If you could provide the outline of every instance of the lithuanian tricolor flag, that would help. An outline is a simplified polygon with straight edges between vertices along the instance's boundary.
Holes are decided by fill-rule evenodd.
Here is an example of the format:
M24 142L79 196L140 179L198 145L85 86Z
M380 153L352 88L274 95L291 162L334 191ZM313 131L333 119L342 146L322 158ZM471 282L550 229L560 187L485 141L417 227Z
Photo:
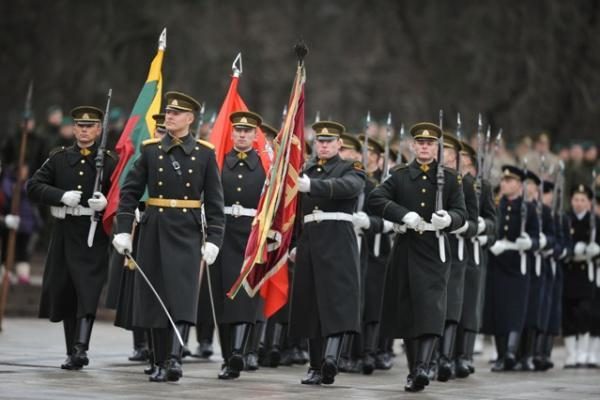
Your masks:
M151 64L146 81L139 94L132 111L116 146L116 151L119 156L119 162L111 177L111 187L107 197L108 203L103 218L103 225L106 233L111 234L112 225L118 206L120 194L120 188L123 184L128 173L139 156L142 141L154 137L155 123L151 116L160 112L162 93L162 66L164 54L166 47L166 27L161 34L159 40L158 51Z

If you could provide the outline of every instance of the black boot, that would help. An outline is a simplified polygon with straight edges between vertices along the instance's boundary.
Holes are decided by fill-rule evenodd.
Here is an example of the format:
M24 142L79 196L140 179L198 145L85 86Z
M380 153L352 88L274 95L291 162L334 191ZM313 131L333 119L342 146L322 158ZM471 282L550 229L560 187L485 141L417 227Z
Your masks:
M148 356L148 360L149 364L144 370L144 374L149 375L154 374L156 367L156 361L154 353L154 344L153 346L154 341L152 333L153 329L145 329L145 333L147 337L148 349L149 349Z
M182 365L182 356L184 347L179 340L175 331L171 330L171 350L169 358L166 364L167 380L170 381L178 381L183 376ZM182 340L184 338L184 333L189 324L181 322L176 323L176 327Z
M127 359L130 361L139 362L143 362L148 360L148 345L145 330L140 328L134 328L132 332L133 340L133 354Z
M72 368L66 368L69 369L80 369L89 364L89 360L87 354L94 320L94 316L87 316L77 320L77 331L73 348L73 352L71 356Z
M223 363L220 371L218 375L218 379L225 380L229 380L239 378L240 375L240 371L235 371L228 366L228 361L232 354L231 350L232 342L232 331L233 327L229 324L219 324L219 331L221 347L223 359Z
M553 347L554 342L554 338L552 335L548 334L544 336L544 350L543 348L545 362L544 371L551 369L554 367L554 363L553 363L551 358Z
M439 344L439 339L440 338L436 337L431 359L429 363L428 370L428 377L430 382L436 380L437 380L438 372L438 361L440 357Z
M266 356L266 365L275 368L279 366L281 359L282 343L284 332L284 328L282 324L278 323L273 323L272 330L270 340Z
M438 381L445 382L452 378L452 367L451 362L454 348L454 344L457 330L457 324L453 322L447 322L445 328L443 335L440 342L440 352L441 352L438 363L438 375L437 377Z
M522 343L521 349L522 349L521 353L520 362L521 366L520 370L527 372L535 370L535 366L533 362L533 358L535 350L537 335L536 329L527 329L525 333Z
M195 353L191 355L193 357L206 359L210 358L213 354L213 348L212 344L214 331L215 327L213 323L204 323L196 326L196 334L198 345Z
M228 367L234 371L237 371L238 373L244 369L244 353L250 329L250 324L245 323L235 324L232 328L231 345L231 354L228 360Z
M502 335L495 335L494 340L496 349L497 357L491 369L492 372L500 372L505 371L505 359L506 353L507 337Z
M364 348L362 364L362 373L366 375L372 374L375 369L375 365L376 345L378 336L379 328L379 323L370 323L365 325L363 338L364 340Z
M405 350L405 354L407 359L407 365L409 372L407 377L407 381L404 389L409 392L414 391L414 385L413 381L414 379L414 375L418 350L418 345L419 343L417 339L404 339Z
M436 341L436 337L431 335L427 335L416 339L418 341L418 345L413 376L412 378L411 385L408 389L408 391L415 392L422 391L429 383L428 368Z
M321 365L321 376L323 384L333 384L338 371L338 363L344 335L342 333L337 335L333 335L326 338L324 354L323 355L323 361Z
M467 331L468 337L467 354L468 366L471 374L475 373L475 368L474 366L473 359L475 344L477 336L477 332L471 331Z
M320 385L322 381L321 370L321 361L323 357L323 347L321 338L316 338L314 339L309 339L309 353L310 365L306 376L301 381L302 384L311 385Z
M391 369L393 364L392 357L392 353L389 352L388 349L392 340L392 339L380 337L379 343L379 347L377 353L375 357L375 368L379 370L387 370Z
M61 366L62 369L73 370L81 369L81 367L75 365L72 360L72 356L74 348L75 338L77 327L77 322L75 318L65 318L63 321L63 325L67 357L65 361Z
M151 328L152 342L152 350L155 360L155 365L154 370L149 377L149 381L154 382L167 382L167 373L166 366L169 350L168 351L169 343L169 330L166 328Z
M352 348L354 340L354 334L345 334L343 337L342 343L340 351L340 356L338 361L337 366L339 372L344 372L346 373L351 371L352 367L352 361L351 356Z
M465 330L461 330L461 334L457 337L456 346L456 352L457 356L455 360L456 368L455 372L457 378L464 378L468 377L471 373L471 365L472 353L470 347L472 337L475 337L476 333L471 331Z
M508 371L513 370L516 364L516 355L518 351L520 342L520 336L521 338L520 332L511 331L508 336L508 340L507 344L506 351L504 358L504 369Z
M250 330L249 340L247 346L245 354L245 369L249 371L254 371L259 368L258 361L258 354L259 350L260 342L265 324L262 322L257 322Z

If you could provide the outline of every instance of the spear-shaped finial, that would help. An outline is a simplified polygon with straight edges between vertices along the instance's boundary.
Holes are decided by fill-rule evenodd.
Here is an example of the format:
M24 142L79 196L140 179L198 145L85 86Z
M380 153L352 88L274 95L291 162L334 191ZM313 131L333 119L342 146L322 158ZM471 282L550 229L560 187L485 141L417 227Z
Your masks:
M239 52L234 60L232 64L232 71L233 77L239 77L243 72L242 58L242 54L243 53Z
M303 64L305 56L308 54L308 48L306 44L302 38L295 44L294 49L295 53L298 59L298 64L301 65Z
M162 31L159 38L158 47L159 50L163 51L166 49L167 43L167 29L165 26Z

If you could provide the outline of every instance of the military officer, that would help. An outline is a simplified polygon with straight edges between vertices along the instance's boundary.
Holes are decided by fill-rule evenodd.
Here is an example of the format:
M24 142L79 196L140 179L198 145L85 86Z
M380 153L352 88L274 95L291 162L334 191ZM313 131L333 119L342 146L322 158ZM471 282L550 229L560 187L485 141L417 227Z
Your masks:
M149 196L144 214L139 224L138 262L161 297L174 321L180 334L184 333L186 325L194 324L196 319L199 272L201 257L210 266L217 257L222 240L224 227L223 196L220 176L212 144L199 140L195 140L189 129L200 107L199 103L188 95L178 92L167 92L166 98L165 125L169 133L163 137L148 140L143 143L140 156L127 176L121 191L120 205L117 214L117 232L112 243L120 254L130 253L132 249L131 230L138 202L146 190ZM181 359L183 349L172 329L158 301L144 281L136 278L134 290L134 326L152 330L154 353L158 367L150 377L150 381L176 381L182 376ZM203 225L203 207L206 212L206 226ZM169 347L169 335L173 341Z
M573 246L566 261L564 272L563 312L562 327L567 356L565 362L565 368L572 368L585 365L587 361L587 351L589 347L591 310L594 294L594 274L589 261L600 254L600 248L597 235L595 243L591 241L590 218L595 217L597 226L599 217L591 216L593 193L591 188L580 183L571 190L571 209L566 216L570 224L570 233Z
M465 284L465 277L467 265L470 260L470 253L467 248L471 238L477 234L478 228L478 217L479 213L473 175L468 174L464 175L458 170L460 153L462 149L461 142L452 134L444 132L444 163L446 168L457 171L463 182L462 186L468 218L462 226L452 232L448 239L450 244L451 254L451 262L450 277L448 283L448 289L446 313L446 321L443 335L440 341L437 379L443 382L448 381L452 376L455 369L453 365L455 342L458 326L462 315Z
M368 203L373 214L398 224L398 231L402 233L397 235L388 266L383 303L382 334L391 337L399 337L405 340L409 372L405 391L422 391L429 383L428 368L436 341L442 334L445 322L447 287L450 271L450 248L445 232L464 226L467 216L461 180L453 170L442 169L444 180L441 209L436 210L437 173L438 165L435 159L439 148L438 141L442 134L441 129L433 123L423 122L413 126L410 131L414 139L415 160L408 165L394 168L389 178L372 191Z
M538 337L542 338L549 316L549 302L546 297L552 288L552 275L548 259L543 254L554 247L555 237L555 232L550 208L543 204L540 192L541 179L534 173L528 170L526 178L526 189L528 193L528 198L533 203L540 230L538 251L531 255L529 267L530 281L529 298L527 304L527 311L525 328L521 345L520 359L516 369L523 371L531 371L535 369L533 358Z
M262 311L259 295L251 298L241 289L233 300L226 297L228 292L239 275L244 259L245 249L266 176L266 172L263 167L258 153L253 149L253 143L256 139L257 131L263 119L256 113L245 111L231 113L230 118L233 127L232 136L233 147L225 157L221 177L223 185L226 222L222 250L215 263L214 273L211 275L214 299L224 361L219 379L236 379L244 368L244 353L251 328Z
M487 249L493 243L496 227L496 212L491 185L480 175L479 183L474 179L477 175L477 155L474 149L466 142L462 142L461 161L461 167L463 175L463 186L471 179L479 200L478 206L479 212L477 228L477 235L469 241L465 241L465 250L468 254L465 275L464 295L461 318L457 333L455 348L456 377L465 378L475 371L473 364L473 355L475 339L481 325L481 317L483 305L483 294L485 283L485 274L487 258Z
M101 291L107 277L109 239L99 223L96 229L93 244L89 248L86 241L90 227L90 217L96 212L102 212L108 203L104 195L110 188L110 178L116 165L116 156L108 150L105 154L102 187L102 192L93 190L96 174L95 160L98 149L96 141L101 136L103 112L96 107L80 106L70 111L75 123L74 131L76 142L73 146L56 148L29 181L27 187L28 195L32 201L51 207L51 214L56 218L45 265L39 316L54 322L63 321L67 353L67 358L60 368L73 370L80 369L90 363L87 356L92 328Z
M316 157L308 161L302 174L298 179L298 189L301 194L303 230L297 241L297 254L291 298L290 332L299 337L309 339L310 366L306 378L302 380L302 384L332 384L338 371L338 362L343 334L360 332L360 289L359 284L360 272L357 242L352 221L358 198L365 185L365 173L361 162L342 160L339 155L341 144L340 136L344 131L344 126L334 121L321 121L314 124Z
M487 272L486 293L483 327L483 332L494 335L498 356L492 371L496 372L514 369L521 336L525 323L529 291L530 275L527 264L528 252L537 249L539 226L533 205L528 202L522 206L525 174L522 170L514 166L504 165L502 169L501 191L502 195L499 202L497 235L498 239L490 249L491 253ZM523 210L526 210L524 231L521 231Z

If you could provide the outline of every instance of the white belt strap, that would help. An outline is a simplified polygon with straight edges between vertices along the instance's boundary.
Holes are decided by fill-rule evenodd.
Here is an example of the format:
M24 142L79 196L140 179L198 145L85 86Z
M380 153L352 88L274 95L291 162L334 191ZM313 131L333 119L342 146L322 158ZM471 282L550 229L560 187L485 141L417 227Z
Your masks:
M304 216L304 223L316 222L325 221L343 221L352 222L352 215L347 213L339 212L315 212Z
M90 208L81 206L71 207L67 207L65 206L61 207L55 206L51 206L51 215L58 219L65 219L66 215L79 216L90 216L94 215L94 211Z
M255 217L257 213L257 210L255 209L246 208L236 204L237 205L228 206L224 207L224 213L227 215L231 215L235 217L244 216L251 217Z

